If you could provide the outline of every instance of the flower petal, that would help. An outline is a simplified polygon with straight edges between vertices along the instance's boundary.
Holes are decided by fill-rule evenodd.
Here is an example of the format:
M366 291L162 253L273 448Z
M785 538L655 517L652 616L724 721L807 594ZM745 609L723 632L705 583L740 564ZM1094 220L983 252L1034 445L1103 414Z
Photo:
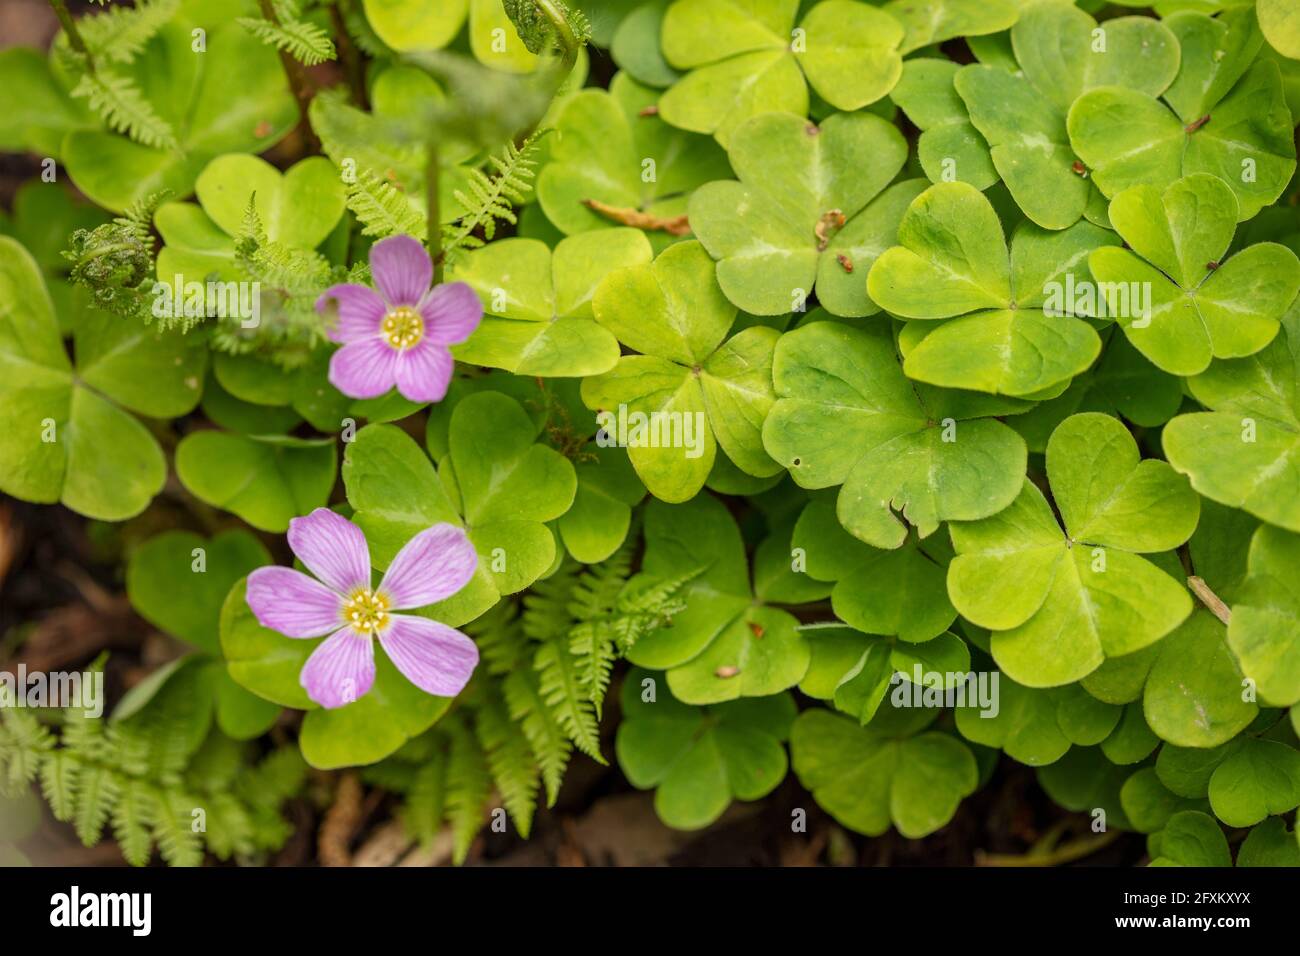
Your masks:
M454 360L446 347L424 339L412 348L401 350L396 362L395 377L398 390L406 399L415 402L439 402L445 397L454 371Z
M395 666L416 686L430 694L452 698L464 688L478 663L479 653L473 641L462 633L444 624L425 618L406 615L393 615L389 625L380 634L380 642Z
M326 332L331 341L344 343L379 334L387 309L383 299L375 290L358 284L339 284L327 289L316 301L316 310L323 315L329 316L331 303L337 303L337 322L327 323Z
M262 626L293 638L315 638L332 632L344 625L341 597L318 581L292 568L269 566L256 569L248 576L246 602Z
M370 565L368 548L364 534L358 527L341 515L327 508L322 507L314 510L309 515L292 519L289 524L287 540L295 555L322 581L345 597L358 588L368 588L370 584Z
M331 358L329 369L329 381L345 395L354 398L373 398L387 393L396 382L396 365L398 352L381 337L374 337L350 342L335 352Z
M393 609L407 609L425 606L451 596L465 587L473 576L478 562L476 550L463 529L447 523L440 523L420 532L402 547L389 566L378 588L389 597Z
M425 325L425 336L428 340L441 345L449 345L464 342L479 325L483 314L483 307L477 295L466 282L454 282L437 286L430 290L418 307Z
M380 241L371 248L369 262L374 281L390 306L417 306L428 291L433 278L433 269L431 259L421 243L409 236L397 235Z
M375 675L373 644L371 637L361 635L349 628L344 628L320 644L309 657L300 674L300 684L312 700L328 709L342 707L359 699L371 690Z

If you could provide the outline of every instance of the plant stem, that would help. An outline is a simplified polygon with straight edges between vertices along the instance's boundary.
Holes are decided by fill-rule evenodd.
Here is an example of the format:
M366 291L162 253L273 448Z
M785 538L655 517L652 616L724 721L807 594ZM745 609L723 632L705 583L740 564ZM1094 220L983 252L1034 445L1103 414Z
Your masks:
M308 109L313 93L302 64L286 51L278 50L277 52L297 105L304 136L312 152L320 152L320 143L309 122ZM259 0L259 5L263 18L279 26L280 24L270 0Z
M565 80L575 65L581 44L572 29L566 17L552 0L535 0L538 9L551 23L561 48L561 59L559 64L557 86Z
M367 99L364 74L364 67L357 49L347 31L342 7L348 0L340 0L335 4L330 6L330 13L340 57L345 67L356 105L363 110L367 107Z
M1187 580L1189 587L1201 602L1225 625L1229 625L1231 618L1231 609L1214 592L1204 580L1198 576L1192 575Z
M48 0L64 31L72 48L78 53L85 57L89 69L93 74L94 70L93 59L75 23L74 19L68 11L64 0Z
M427 143L426 176L426 214L427 218L426 245L433 264L433 281L436 285L443 280L443 266L442 231L440 221L439 186L440 170L440 153L435 139L431 137Z
M1084 858L1114 842L1121 835L1117 829L1067 842L1049 849L1033 850L1023 855L995 854L977 853L976 865L986 867L1050 867L1057 866Z

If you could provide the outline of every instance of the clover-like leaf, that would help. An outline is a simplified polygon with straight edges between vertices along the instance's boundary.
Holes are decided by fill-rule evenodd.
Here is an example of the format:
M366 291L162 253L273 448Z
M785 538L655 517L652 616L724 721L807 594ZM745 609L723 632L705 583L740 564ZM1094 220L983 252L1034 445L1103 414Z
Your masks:
M1067 124L1071 147L1091 171L1092 180L1109 199L1130 186L1145 184L1161 189L1188 174L1207 173L1220 177L1238 198L1237 218L1247 221L1280 196L1297 167L1293 125L1277 64L1253 56L1262 41L1252 9L1240 6L1214 18L1188 11L1169 17L1167 27L1177 37L1182 51L1178 75L1159 101L1160 90L1106 86L1082 94L1070 108Z
M1191 810L1174 813L1163 830L1153 836L1151 843L1152 866L1223 867L1231 867L1232 861L1227 840L1217 823L1208 814Z
M1164 740L1182 747L1211 748L1227 742L1252 722L1258 713L1258 705L1247 697L1243 676L1227 642L1225 628L1208 611L1198 610L1160 644L1160 652L1146 681L1143 697L1144 714L1151 729Z
M1055 431L1047 446L1047 473L1060 523L1039 488L1027 480L1011 507L979 522L954 522L950 528L957 555L949 567L948 590L956 610L975 624L992 629L991 650L1000 667L1014 680L1031 687L1049 687L1076 681L1094 671L1106 658L1133 654L1169 633L1191 613L1191 597L1180 583L1137 555L1173 549L1190 538L1199 514L1199 500L1183 478L1162 461L1140 459L1137 443L1119 421L1099 413L1070 416Z
M175 129L178 149L147 146L106 130L73 130L62 143L63 161L75 185L98 204L115 211L167 188L176 196L187 196L210 159L225 153L257 153L270 148L291 130L299 118L276 52L232 20L213 22L199 3L189 3L149 41L142 53L119 71L136 84L160 117ZM194 28L206 29L206 52L197 55L192 49Z
M1228 642L1244 674L1255 683L1261 702L1276 706L1292 706L1300 702L1300 604L1300 535L1263 525L1255 533L1251 541L1247 574L1234 602L1228 629Z
M904 370L909 378L937 385L1022 397L1043 397L1047 390L1063 391L1071 378L1087 369L1101 352L1100 338L1083 317L1093 315L1095 304L1071 290L1091 287L1086 265L1088 252L1116 241L1112 233L1083 221L1059 232L1049 232L1027 221L1014 232L1009 254L997 214L984 194L967 183L953 182L933 185L911 203L898 226L898 245L883 252L872 267L866 284L870 298L892 314L915 320L947 319L933 328L916 327L922 337L907 349Z
M755 117L736 129L728 154L740 181L722 180L699 187L690 201L690 222L695 234L718 262L718 281L728 298L744 311L759 315L776 315L805 310L804 302L815 290L820 304L833 315L868 316L881 308L867 296L864 279L876 257L893 244L902 212L924 186L924 180L909 180L889 185L903 166L908 149L896 127L871 113L834 114L816 126L800 115L781 112Z
M646 109L654 105L658 94L621 73L614 78L608 92L587 88L568 100L556 117L556 137L549 141L551 158L537 178L536 195L548 219L567 235L609 227L620 221L634 226L648 220L661 224L648 235L658 248L674 240L674 234L663 229L683 230L688 198L700 184L732 175L726 155L713 140L670 126Z
M187 435L176 448L176 471L184 487L201 500L234 513L258 529L273 532L285 532L292 518L306 514L326 503L336 480L337 454L333 439L302 439L285 436L251 436L214 430L200 430Z
M1236 196L1220 177L1200 172L1174 182L1162 191L1147 185L1133 186L1118 193L1110 203L1110 220L1129 248L1103 247L1089 255L1089 268L1105 294L1117 298L1123 289L1144 288L1145 311L1110 309L1131 342L1159 368L1176 375L1195 375L1206 370L1212 358L1236 358L1254 354L1276 337L1280 318L1300 292L1300 261L1290 249L1278 243L1253 244L1224 259L1238 221Z
M10 96L4 115L0 119L0 150L7 152L31 151L57 159L66 134L74 130L99 128L100 122L84 101L71 98L68 78L54 69L53 62L39 51L23 46L12 46L0 52L0 88L11 91L22 90L22 96Z
M302 667L323 639L292 639L261 626L247 603L245 579L234 584L223 606L220 621L221 646L229 674L237 684L261 698L281 706L306 711L298 743L306 761L319 770L370 764L387 757L413 737L427 730L450 706L451 698L439 697L420 690L400 673L385 654L375 654L376 675L371 690L355 702L334 710L324 710L308 697L300 682Z
M1300 867L1300 844L1294 832L1288 830L1285 822L1280 818L1269 818L1251 830L1239 849L1236 863L1237 867Z
M987 416L1007 411L996 399L913 385L905 378L886 327L859 329L832 322L816 322L785 334L778 344L772 370L778 398L762 428L766 449L803 487L820 488L842 484L837 506L838 519L852 535L878 548L898 548L907 539L909 523L925 538L945 520L972 520L996 513L1015 499L1023 479L1026 455L1023 441L1007 426Z
M714 264L699 242L687 241L670 246L651 263L613 271L597 288L593 303L596 320L624 344L644 354L622 356L609 372L583 380L581 394L588 407L599 412L603 431L627 446L632 464L650 492L664 501L679 502L692 498L704 484L714 464L718 445L744 473L761 477L781 471L762 448L761 426L773 400L771 377L772 354L780 334L773 329L755 325L724 341L737 312L717 287ZM581 236L584 241L597 240L601 233Z
M662 822L679 829L700 829L715 821L734 799L754 801L768 794L784 779L788 765L784 747L797 709L788 693L700 708L683 704L664 689L656 689L654 678L636 668L625 677L621 694L623 720L619 725L615 745L618 763L629 781L639 789L655 788L655 809Z
M7 410L6 427L0 435L0 490L23 499L46 503L59 502L81 514L105 520L122 520L140 513L163 486L167 473L162 451L149 431L125 409L156 418L188 414L199 401L207 358L206 345L175 333L166 333L104 313L88 312L73 318L75 365L68 359L48 292L37 264L21 244L0 235L0 404Z
M397 51L439 49L450 43L457 35L464 24L469 8L469 0L446 0L437 4L429 4L421 0L363 0L365 15L371 27L386 45Z
M957 613L948 600L945 582L945 562L927 553L919 544L912 540L891 551L870 547L850 535L838 521L832 501L819 497L806 506L795 525L792 543L810 578L836 582L831 594L832 607L837 617L864 633L896 636L904 642L926 642L944 633L952 625Z
M625 540L631 523L632 510L645 496L646 490L633 469L626 453L618 449L597 447L592 453L594 460L575 462L577 489L572 507L559 519L557 527L566 550L577 560L586 564L598 563L611 556Z
M642 3L635 0L636 5L621 21L614 32L610 46L610 53L622 70L642 84L660 89L670 86L682 76L664 58L661 45L662 22L671 0L651 0Z
M1300 60L1300 12L1286 0L1258 0L1256 7L1260 29L1271 46L1281 54L1292 59Z
M308 157L282 173L265 161L252 155L231 153L214 158L199 175L194 188L200 205L168 202L156 212L156 225L165 242L158 255L157 271L163 282L172 285L179 274L183 281L205 282L213 272L222 280L244 279L236 264L235 238L243 232L246 213L252 201L269 240L294 248L314 249L333 231L345 209L345 190L333 165L322 157Z
M1300 805L1300 752L1286 744L1271 740L1249 739L1215 769L1209 784L1209 800L1216 816L1230 827L1246 827L1253 826L1269 816L1285 813Z
M966 745L950 735L930 731L913 736L894 737L872 726L862 727L853 721L820 708L802 712L791 730L792 763L801 783L810 790L820 805L844 826L869 836L880 836L893 824L903 836L913 840L927 835L948 824L962 799L977 789L978 773L974 756Z
M1023 686L1003 675L994 696L998 706L994 710L975 700L955 708L956 725L962 735L973 742L1001 749L1021 763L1031 766L1043 766L1059 760L1072 745L1093 746L1105 740L1118 724L1121 714L1120 708L1097 700L1076 685L1059 688L1039 689Z
M810 100L804 78L823 99L836 109L853 112L884 97L897 82L902 68L900 48L905 30L898 20L874 6L843 0L825 0L811 8L795 31L798 0L677 0L667 10L662 25L662 48L669 65L688 73L668 90L659 102L661 116L671 125L712 135L728 147L738 127L751 116L774 111L806 114Z
M993 165L988 144L971 123L965 104L955 90L954 79L961 66L945 59L914 58L905 62L902 76L889 96L922 132L917 140L917 157L931 183L956 180L968 183L981 191L998 182L999 174Z
M1211 499L1246 511L1268 522L1300 533L1300 497L1295 494L1295 477L1300 471L1300 392L1297 388L1300 366L1300 308L1293 307L1282 319L1283 331L1263 350L1247 358L1213 362L1206 371L1186 381L1189 391L1210 411L1179 415L1168 423L1162 434L1163 449L1172 467L1190 477L1194 489Z
M882 7L902 23L906 32L901 50L903 54L959 36L967 37L994 34L1012 27L1020 16L1020 4L1015 0L893 0Z
M613 368L619 357L618 343L613 334L595 321L592 299L602 279L615 270L649 264L653 254L649 243L639 230L622 228L572 236L555 245L554 252L539 240L514 238L491 243L460 258L450 272L450 278L468 283L478 294L486 310L482 322L466 342L453 348L453 355L462 362L505 369L517 374L548 377L597 375Z
M765 604L765 591L756 571L753 586L739 529L725 507L712 495L700 494L683 506L651 501L645 508L645 550L642 572L667 580L700 570L683 592L687 606L668 625L643 637L628 651L628 659L639 666L667 670L667 681L677 699L692 704L708 704L737 698L769 695L796 685L807 673L810 651L791 613Z
M368 425L347 446L342 475L356 523L365 531L375 567L384 569L411 537L433 524L446 521L465 527L480 556L474 579L460 593L428 609L437 619L455 627L479 616L503 595L518 592L550 570L556 559L556 541L547 523L564 514L573 503L577 484L572 464L555 450L536 442L539 427L516 401L495 391L464 397L452 412L448 437L449 451L436 468L416 442L395 426Z
M1164 829L1175 814L1188 811L1204 812L1209 810L1208 801L1203 798L1190 798L1181 796L1171 791L1163 784L1154 768L1144 766L1125 780L1121 789L1121 805L1133 828L1142 833L1155 833Z
M969 110L971 121L991 146L992 163L1028 219L1046 229L1063 229L1073 224L1086 212L1093 186L1075 165L1075 153L1067 133L1066 117L1072 103L1087 91L1099 87L1158 97L1174 80L1180 60L1177 40L1161 22L1140 16L1107 20L1102 26L1073 4L1041 3L1025 9L1010 34L1019 72L983 63L963 67L954 84Z

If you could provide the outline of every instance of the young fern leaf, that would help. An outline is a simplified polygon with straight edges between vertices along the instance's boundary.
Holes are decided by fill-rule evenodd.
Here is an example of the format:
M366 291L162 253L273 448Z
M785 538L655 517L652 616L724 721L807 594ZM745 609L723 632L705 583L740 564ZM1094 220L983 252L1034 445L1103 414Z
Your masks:
M171 125L159 116L137 87L128 78L102 71L84 73L71 92L72 98L85 98L92 110L100 115L111 129L121 132L142 145L153 148L180 150L179 142Z
M201 865L203 858L203 846L199 836L193 829L192 811L199 806L199 801L176 790L154 790L154 803L155 807L154 834L161 856L168 865L176 867L191 867Z
M578 749L603 765L607 765L607 761L600 752L598 723L595 708L578 673L577 661L570 652L568 636L556 636L543 643L537 650L535 664L539 677L539 692L556 721Z
M435 755L415 770L403 805L400 812L400 817L407 832L424 846L431 844L442 825L446 811L448 759L445 753L439 750Z
M479 705L475 709L477 736L485 752L492 778L512 819L522 837L528 838L536 806L539 783L538 769L526 738L520 735L512 723L500 690L491 688L480 697Z
M521 728L538 765L546 789L548 806L555 805L572 750L572 743L553 717L540 692L537 676L529 667L522 667L505 675L502 688L509 708L510 719Z
M458 865L464 862L475 837L485 823L485 811L491 788L490 772L485 756L476 739L460 721L445 722L445 731L450 738L450 749L447 767L446 798L446 816L453 835L453 861Z
M54 746L53 735L31 715L23 711L6 708L0 711L0 795L15 796L22 792L37 775L43 758Z
M149 41L173 18L180 6L180 0L138 0L133 8L116 6L99 15L83 17L77 21L77 27L88 51L97 62L103 60L126 64L134 61Z
M279 23L256 17L240 17L235 21L264 43L289 54L305 66L312 66L336 59L337 55L334 44L325 30L309 21L282 17Z
M151 293L155 276L155 244L151 222L159 205L171 195L170 190L160 190L132 203L123 215L92 230L77 229L69 239L69 247L61 255L72 263L70 279L90 292L97 307L120 316L141 318L147 323L152 322ZM165 328L178 322L193 324L191 319L162 319L159 324Z
M359 171L355 181L347 186L347 206L363 225L362 234L379 238L400 234L423 236L426 229L426 217L413 207L405 194L370 171L364 169Z
M543 13L536 0L503 0L503 7L526 48L533 54L540 54L555 40L555 28L550 19ZM589 21L581 10L571 8L561 0L553 0L553 5L564 19L580 46L590 38L591 30Z
M449 255L457 251L478 248L494 238L499 222L517 223L514 207L524 202L532 187L542 133L535 133L520 146L508 142L501 156L491 155L488 162L493 171L490 175L479 168L469 171L468 192L455 190L454 198L463 211L445 233L443 246ZM481 228L482 238L475 234Z
M78 776L72 819L78 837L87 848L98 843L105 824L108 820L114 805L120 794L123 779L107 766L89 763L84 765Z
M127 862L133 866L144 866L149 862L152 846L151 830L155 823L156 798L147 784L139 780L128 780L122 787L119 797L112 810L112 826L114 837L118 843Z
M62 820L70 819L75 810L75 797L81 764L66 751L60 750L49 753L41 763L39 772L42 793L56 818Z

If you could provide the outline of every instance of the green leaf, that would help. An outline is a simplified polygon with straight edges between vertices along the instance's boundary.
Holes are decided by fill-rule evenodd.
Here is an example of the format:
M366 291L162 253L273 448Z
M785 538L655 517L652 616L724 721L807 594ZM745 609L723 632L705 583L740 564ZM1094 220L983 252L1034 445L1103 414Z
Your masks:
M1283 814L1300 805L1300 753L1290 746L1274 741L1249 739L1216 768L1209 782L1209 800L1216 816L1230 827L1252 827L1271 815Z
M1164 829L1159 834L1159 855L1152 858L1151 866L1231 867L1232 861L1228 843L1217 823L1209 815L1195 811L1182 811L1172 816Z
M1273 706L1292 706L1300 702L1300 632L1295 625L1300 616L1300 535L1262 525L1251 538L1248 570L1232 609L1232 615L1228 628L1228 642L1244 674L1254 681L1261 701Z
M1238 218L1244 222L1278 199L1297 167L1292 118L1286 102L1278 65L1264 59L1251 64L1250 36L1260 36L1248 8L1226 12L1217 22L1202 14L1186 12L1170 19L1169 28L1178 36L1183 50L1178 76L1166 94L1169 107L1155 98L1160 91L1105 86L1082 94L1070 109L1067 123L1071 147L1091 171L1094 183L1110 199L1126 188L1143 183L1160 189L1193 172L1218 175L1238 198Z
M557 138L549 140L551 158L537 180L537 197L548 219L567 235L611 227L615 222L586 205L589 199L617 209L668 219L685 214L687 200L696 187L712 180L728 178L731 171L724 153L713 140L671 127L657 116L643 112L656 102L658 94L621 73L614 77L608 92L592 89L583 90L568 100L555 118ZM666 233L652 232L649 237L661 247L673 238Z
M420 0L363 0L366 17L374 31L386 45L397 51L437 49L444 47L456 37L465 21L470 0L449 0L432 6Z
M764 423L765 448L805 488L823 488L842 483L837 506L838 519L852 535L878 548L899 548L907 538L909 524L923 537L933 534L942 520L974 520L1000 511L1015 499L1024 475L1026 448L1010 428L984 415L1006 410L988 399L911 384L904 376L887 329L878 324L862 330L831 322L814 322L782 336L773 361L773 375L778 399Z
M923 2L916 0L893 0L882 8L899 20L904 26L906 33L901 52L905 54L956 37L982 36L1005 30L1015 24L1020 15L1019 4L1016 0L930 0Z
M1145 686L1143 701L1144 712L1150 728L1164 740L1182 747L1210 748L1225 743L1250 724L1258 713L1257 704L1246 699L1245 682L1228 646L1224 627L1208 611L1197 611L1162 643L1160 654L1152 668Z
M955 608L973 623L993 630L991 650L1000 667L1012 678L1031 687L1050 687L1082 679L1109 658L1131 654L1159 640L1187 617L1192 607L1188 591L1138 554L1170 550L1187 540L1196 526L1200 500L1166 463L1140 459L1136 442L1118 420L1093 412L1069 417L1057 428L1047 446L1047 473L1064 526L1064 532L1038 488L1026 479L1020 495L1008 509L983 521L954 523L950 529L957 555L948 569L948 590Z
M948 735L933 731L899 739L818 708L802 712L791 730L791 745L794 768L802 784L813 792L816 801L842 825L869 836L879 836L893 824L904 837L918 840L949 823L961 800L973 792L979 779L974 756L966 745Z
M908 319L951 319L930 330L918 326L921 339L907 350L904 369L909 378L931 384L1015 396L1039 397L1045 390L1061 387L1092 364L1102 348L1097 334L1082 317L1093 314L1070 290L1090 286L1085 257L1091 250L1114 243L1113 234L1083 221L1055 234L1025 222L1015 231L1009 254L995 210L984 195L968 183L954 182L933 185L911 203L898 226L898 245L886 250L871 268L866 289L873 300L889 312Z
M792 113L776 112L752 118L736 129L728 153L740 182L724 180L702 185L690 199L691 228L718 263L718 281L727 297L740 309L758 315L778 315L803 310L806 298L816 289L820 304L835 315L858 316L874 314L881 308L865 294L862 280L879 254L893 243L902 210L920 191L924 181L910 180L890 185L906 160L906 144L896 127L869 113L833 114L819 125Z
M176 473L187 490L209 504L233 512L261 531L284 532L290 520L326 504L335 480L337 457L333 439L308 440L281 436L252 436L209 430L188 434L176 448Z
M619 359L616 337L595 321L592 298L605 276L617 270L651 263L652 251L643 233L632 229L617 229L566 238L552 250L538 240L514 238L493 242L456 260L448 278L468 283L478 293L486 313L479 327L466 342L453 348L454 356L462 362L504 369L520 375L548 376L594 376L610 370Z
M797 709L788 693L696 709L680 702L662 688L655 688L655 678L636 668L625 677L621 697L624 719L619 725L615 745L618 762L627 779L638 789L655 788L655 809L662 822L677 829L699 829L713 823L734 799L750 801L766 797L784 778L788 763L782 743L787 737Z
M171 530L151 538L132 553L126 572L127 593L135 610L156 627L210 654L220 655L219 620L222 606L233 585L257 567L270 563L270 554L256 537L244 530L225 531L209 539L187 531Z
M1132 343L1158 367L1172 374L1195 375L1206 370L1212 358L1239 358L1260 351L1277 335L1280 318L1300 292L1300 261L1291 250L1277 243L1254 244L1225 259L1237 218L1237 201L1229 187L1215 175L1195 174L1172 183L1162 192L1148 185L1135 186L1118 193L1110 204L1110 219L1130 248L1104 247L1091 253L1088 265L1102 288L1115 284L1108 314L1116 319ZM1145 288L1146 309L1114 308L1120 287Z
M566 550L578 561L585 564L596 564L610 557L623 544L630 526L633 509L646 495L645 488L637 476L626 454L618 449L597 447L592 453L595 460L575 462L577 489L572 507L559 520L557 526Z
M1294 867L1300 866L1300 846L1294 833L1288 830L1285 822L1279 818L1270 818L1252 829L1239 849L1236 866L1241 867L1259 867L1263 866Z
M1000 179L993 165L988 144L971 123L965 104L957 94L953 79L961 68L958 64L942 59L916 58L905 62L902 75L890 96L922 132L917 141L917 154L923 170L932 183L955 180L968 183L980 190L986 189Z
M67 171L78 188L98 204L120 213L133 202L166 188L179 197L191 193L198 176L212 158L224 153L261 152L278 142L297 123L297 114L277 53L232 21L214 24L182 14L162 28L133 62L121 68L121 76L135 84L158 116L178 132L179 150L146 146L103 130L72 130L63 142L62 152ZM206 52L197 56L192 50L192 27L206 28ZM232 88L229 78L237 76L240 82Z
M807 642L797 629L797 620L785 611L762 605L752 591L743 542L735 521L718 499L704 493L685 504L673 506L652 500L645 508L646 551L642 563L643 573L669 580L695 569L702 569L683 592L687 608L674 616L670 624L641 637L626 656L638 666L668 669L667 682L678 699L690 704L710 704L742 697L766 696L796 685L806 674L811 656Z
M1282 318L1283 330L1264 350L1247 358L1214 362L1205 372L1187 381L1193 397L1214 411L1180 415L1167 424L1161 439L1170 465L1191 478L1193 488L1210 499L1244 510L1268 522L1300 533L1300 499L1294 493L1293 476L1300 467L1300 400L1296 385L1300 365L1300 309L1294 307Z
M1300 11L1284 0L1258 0L1257 11L1260 29L1271 46L1280 53L1292 59L1300 60Z
M0 149L9 152L31 151L58 159L65 134L80 129L95 129L100 123L82 102L70 98L66 80L55 73L50 60L39 51L21 46L13 46L0 52L0 89L22 90L22 96L12 96L0 124Z
M7 237L0 237L0 401L10 414L0 441L0 490L26 500L48 503L59 502L79 513L104 520L121 520L137 515L162 488L167 474L162 453L150 432L116 403L146 415L184 415L198 403L207 353L201 342L188 341L104 314L89 313L75 318L76 373L70 366L49 296L36 263L22 246Z
M1154 833L1164 829L1175 814L1187 811L1203 811L1209 808L1205 800L1182 797L1165 788L1154 768L1144 767L1131 775L1124 783L1120 793L1123 810L1135 829L1143 833Z

